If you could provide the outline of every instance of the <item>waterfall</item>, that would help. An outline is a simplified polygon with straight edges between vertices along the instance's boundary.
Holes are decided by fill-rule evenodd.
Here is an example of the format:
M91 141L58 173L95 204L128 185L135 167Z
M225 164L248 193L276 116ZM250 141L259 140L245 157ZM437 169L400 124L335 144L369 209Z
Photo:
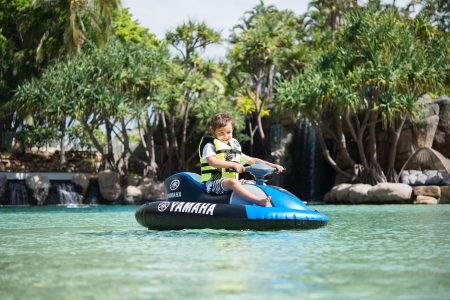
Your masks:
M100 203L102 203L102 198L100 193L100 189L98 183L99 182L92 182L89 185L86 196L86 203L90 203L90 205L96 205Z
M56 191L57 196L59 200L59 204L67 206L80 205L82 201L81 196L75 190L73 183L55 182L53 182L53 187Z
M320 150L320 145L317 145L318 142L316 137L316 133L309 120L303 117L300 122L300 128L299 128L301 139L301 143L300 147L301 163L300 167L302 170L302 177L303 196L309 201L314 201L317 199L316 190L318 178L317 177L317 150Z
M29 200L28 195L24 181L9 181L8 184L8 193L9 205L29 205Z
M47 205L56 205L73 206L77 207L82 205L84 199L82 195L78 194L72 181L70 180L50 180L51 186L47 197L44 204ZM36 205L36 200L31 196L24 180L9 180L7 184L6 198L5 205ZM90 203L95 204L97 199L91 199ZM99 192L95 193L99 195Z

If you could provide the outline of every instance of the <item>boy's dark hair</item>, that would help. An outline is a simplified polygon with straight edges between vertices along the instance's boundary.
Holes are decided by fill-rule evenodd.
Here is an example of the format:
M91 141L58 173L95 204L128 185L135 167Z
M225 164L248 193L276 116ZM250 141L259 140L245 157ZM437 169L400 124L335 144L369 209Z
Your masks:
M231 123L233 127L233 121L232 117L229 113L225 112L222 113L219 113L213 116L211 120L210 127L211 131L213 131L219 128L225 127L228 123Z

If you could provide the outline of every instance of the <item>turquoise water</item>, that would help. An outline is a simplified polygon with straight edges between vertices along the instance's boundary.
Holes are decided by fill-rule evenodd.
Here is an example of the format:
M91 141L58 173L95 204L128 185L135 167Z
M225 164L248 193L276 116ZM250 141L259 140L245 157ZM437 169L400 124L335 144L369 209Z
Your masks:
M80 208L46 207L0 208L0 299L242 299L450 299L450 205L430 206L386 206L319 206L313 207L328 215L331 222L324 228L306 231L280 231L272 232L193 230L158 232L146 230L135 222L134 213L137 207L103 206Z

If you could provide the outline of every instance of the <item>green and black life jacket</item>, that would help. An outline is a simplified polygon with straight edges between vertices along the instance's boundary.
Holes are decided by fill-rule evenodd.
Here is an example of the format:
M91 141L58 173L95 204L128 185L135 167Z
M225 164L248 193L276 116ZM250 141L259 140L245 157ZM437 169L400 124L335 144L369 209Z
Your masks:
M223 178L230 178L239 179L239 174L235 170L231 168L227 168L217 169L209 165L208 161L202 157L203 149L207 143L211 143L215 146L216 154L217 159L239 163L241 162L241 147L239 143L236 139L232 138L229 142L229 145L223 142L210 136L204 136L201 141L199 147L199 154L201 166L201 180L203 183L209 180L215 180Z

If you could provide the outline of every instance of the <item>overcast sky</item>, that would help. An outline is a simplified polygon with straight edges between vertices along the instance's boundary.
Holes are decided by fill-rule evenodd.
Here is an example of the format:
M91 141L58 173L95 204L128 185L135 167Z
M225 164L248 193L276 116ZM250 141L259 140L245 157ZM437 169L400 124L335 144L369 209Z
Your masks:
M174 29L178 26L190 19L198 21L203 21L209 26L221 32L224 39L229 36L231 28L238 23L246 11L250 10L260 2L257 0L122 0L122 6L130 9L133 19L138 21L140 25L146 27L160 39L164 37L166 32ZM275 5L279 9L289 9L293 11L298 15L306 12L309 1L305 0L267 0L263 3ZM206 55L212 57L219 57L224 55L225 51L225 45L220 47L210 48ZM405 5L410 0L397 0L396 5ZM381 1L390 3L393 1Z

